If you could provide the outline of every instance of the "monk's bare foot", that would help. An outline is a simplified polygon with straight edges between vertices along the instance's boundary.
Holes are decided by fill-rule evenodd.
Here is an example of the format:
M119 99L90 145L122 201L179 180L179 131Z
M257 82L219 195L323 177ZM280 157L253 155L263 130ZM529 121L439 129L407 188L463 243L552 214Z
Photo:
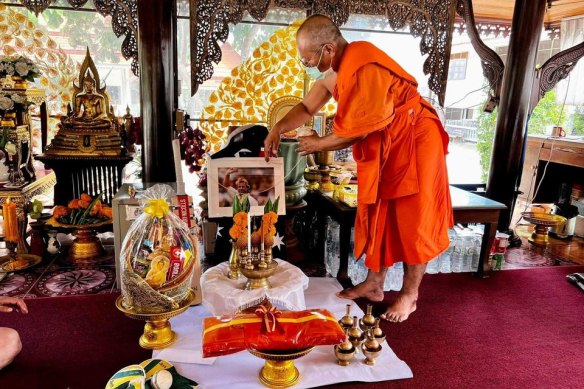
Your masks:
M381 318L391 322L401 322L406 320L412 312L413 313L416 309L417 295L411 294L405 294L399 293L394 303L389 306L386 312L380 315Z
M335 294L338 297L348 299L365 298L372 302L376 302L383 301L384 297L384 293L382 288L378 284L365 281L353 287L349 288Z

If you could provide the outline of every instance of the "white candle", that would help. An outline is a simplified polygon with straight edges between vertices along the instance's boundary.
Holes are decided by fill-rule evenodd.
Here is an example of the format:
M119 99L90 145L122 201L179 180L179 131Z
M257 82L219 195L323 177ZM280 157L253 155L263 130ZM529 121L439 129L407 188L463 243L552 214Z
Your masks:
M248 241L248 253L251 254L251 219L250 212L248 212L247 215L247 221L248 231L247 235Z

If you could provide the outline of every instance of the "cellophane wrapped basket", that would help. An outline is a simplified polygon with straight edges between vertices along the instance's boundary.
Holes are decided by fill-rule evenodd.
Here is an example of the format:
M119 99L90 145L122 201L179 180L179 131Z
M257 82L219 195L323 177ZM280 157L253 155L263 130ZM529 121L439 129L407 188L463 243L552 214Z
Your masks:
M124 308L140 313L164 313L180 307L182 303L188 296L195 264L198 260L197 247L190 234L188 228L170 209L171 198L174 194L172 188L167 185L158 184L144 191L142 203L144 211L131 225L122 244L120 255L121 285Z

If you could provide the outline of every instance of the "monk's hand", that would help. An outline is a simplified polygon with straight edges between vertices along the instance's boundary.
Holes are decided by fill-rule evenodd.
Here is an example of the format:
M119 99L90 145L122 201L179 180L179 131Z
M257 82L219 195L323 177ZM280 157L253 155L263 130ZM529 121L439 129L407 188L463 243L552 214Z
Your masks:
M275 125L265 139L264 144L264 153L266 162L268 162L271 157L278 157L278 150L280 138L280 133L277 127Z
M9 297L0 297L0 312L4 312L9 313L15 310L19 311L20 313L27 314L28 312L27 306L23 300L19 298Z
M320 144L321 139L316 133L309 136L302 136L298 137L299 146L297 150L300 155L306 155L321 151Z

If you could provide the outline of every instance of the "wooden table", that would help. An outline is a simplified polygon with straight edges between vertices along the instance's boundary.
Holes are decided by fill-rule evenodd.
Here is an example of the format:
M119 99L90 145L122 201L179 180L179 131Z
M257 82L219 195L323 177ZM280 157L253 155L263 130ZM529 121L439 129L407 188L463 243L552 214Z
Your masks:
M481 196L450 186L454 219L455 223L479 223L485 226L482 240L477 276L484 277L484 265L487 258L495 236L500 211L506 208L505 205ZM325 258L325 217L329 216L339 223L340 264L337 279L344 285L350 281L348 274L348 259L350 251L351 229L354 224L356 213L356 208L350 207L338 201L332 199L332 195L317 191L310 194L307 198L310 202L314 202L313 207L320 214L318 218L319 240L318 252L321 258Z
M27 253L27 245L25 240L28 221L27 217L26 206L29 201L35 196L45 193L55 186L56 182L56 178L55 173L51 170L36 170L36 180L25 184L19 187L6 187L6 184L0 184L0 206L3 205L8 198L16 204L17 216L19 223L19 239L17 251L21 253Z

